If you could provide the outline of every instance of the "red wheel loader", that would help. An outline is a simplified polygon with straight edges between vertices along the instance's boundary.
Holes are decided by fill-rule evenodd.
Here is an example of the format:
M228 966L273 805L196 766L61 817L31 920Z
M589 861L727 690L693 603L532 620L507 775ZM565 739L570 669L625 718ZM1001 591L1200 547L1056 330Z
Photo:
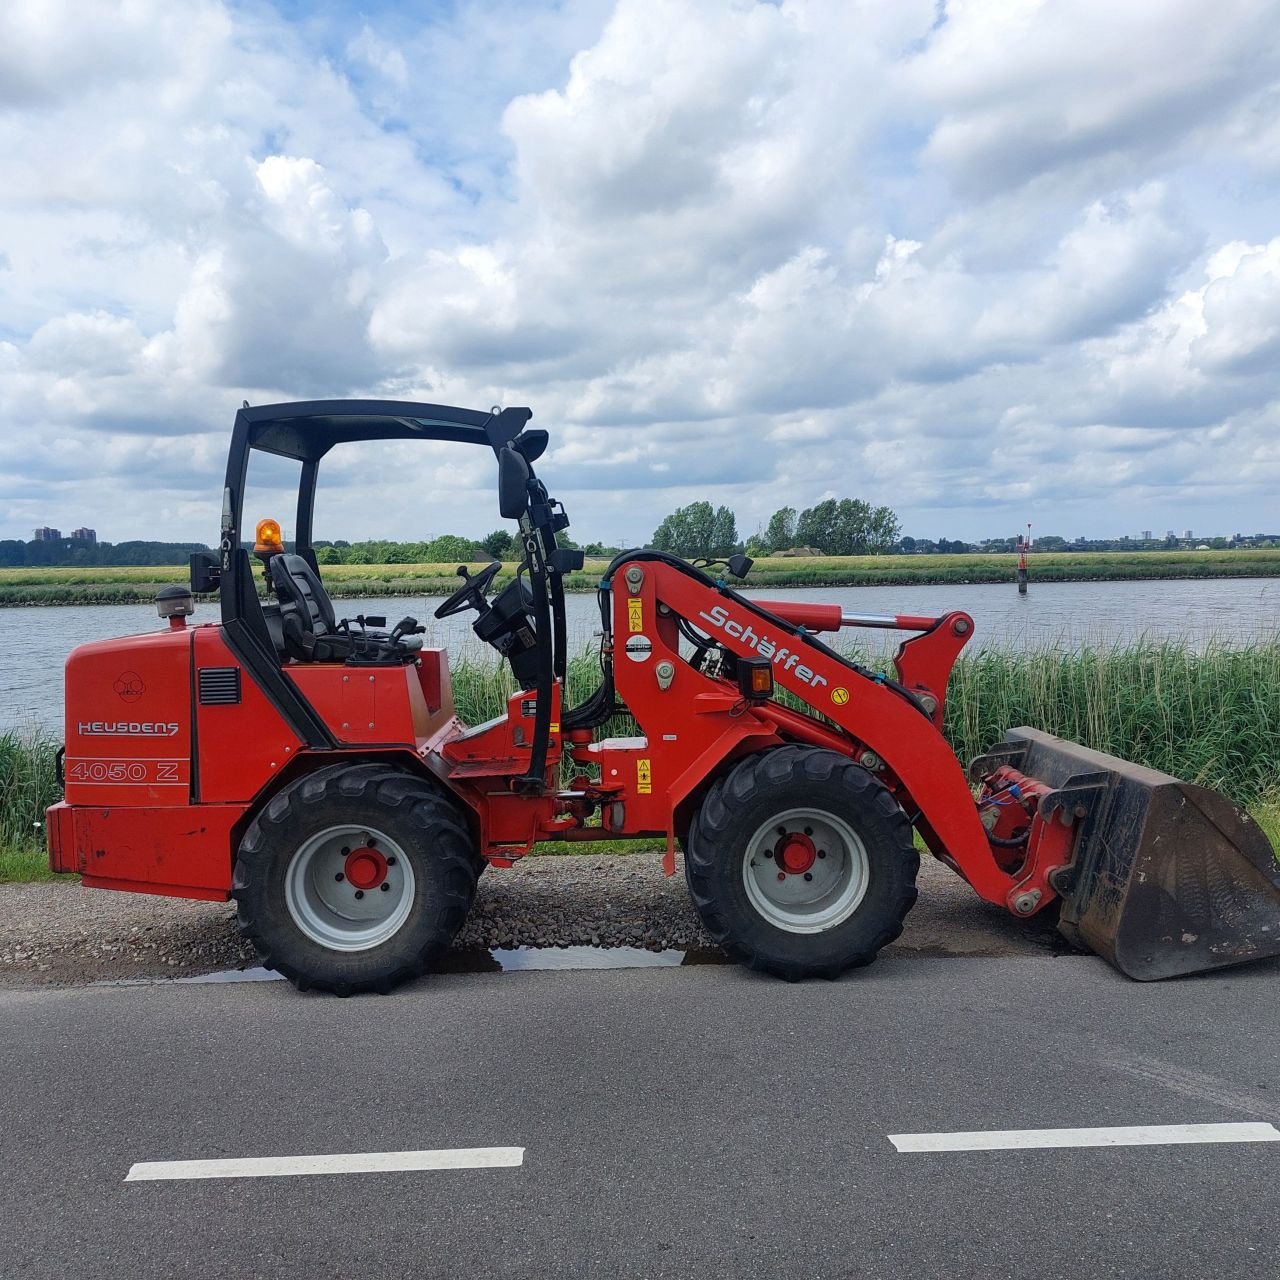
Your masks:
M949 671L973 630L969 616L861 616L827 604L751 600L702 568L651 549L616 556L599 585L601 683L581 704L566 706L565 575L582 568L582 553L557 545L569 518L532 469L549 440L521 408L483 412L413 402L331 401L242 408L235 419L224 486L219 552L193 556L191 587L162 591L157 604L168 625L155 633L81 646L66 667L65 799L47 811L51 865L98 887L237 902L239 925L270 965L302 988L382 992L429 969L464 921L484 866L508 867L541 840L662 840L669 875L681 844L689 890L708 932L735 959L784 977L831 976L869 961L898 934L917 894L914 833L983 898L1023 917L1053 909L1064 934L1136 979L1163 978L1280 954L1280 873L1267 840L1249 818L1217 794L1028 728L1016 728L965 771L941 732ZM417 620L337 619L311 543L319 465L350 442L418 440L470 443L495 455L501 516L519 522L519 574L493 594L497 564L463 580L436 617L475 611L474 633L508 663L518 688L497 720L469 727L455 714L446 652L424 646ZM252 553L243 540L248 460L259 452L293 460L299 473L294 549L286 551L276 522L262 521ZM867 669L823 642L821 635L864 626L904 631L891 678ZM189 626L193 592L218 592L221 622ZM735 556L723 568L742 579L751 562ZM605 736L625 711L630 736Z

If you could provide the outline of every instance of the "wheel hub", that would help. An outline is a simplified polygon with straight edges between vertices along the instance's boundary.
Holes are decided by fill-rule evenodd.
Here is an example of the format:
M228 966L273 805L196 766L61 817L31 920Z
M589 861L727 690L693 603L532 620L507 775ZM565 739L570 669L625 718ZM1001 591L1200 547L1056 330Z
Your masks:
M849 821L827 808L814 805L798 805L769 817L746 843L743 853L742 870L745 891L752 906L768 924L794 934L818 934L840 926L859 908L870 883L869 858L861 838Z
M354 849L346 856L344 864L344 874L348 882L356 889L367 891L377 888L386 878L388 866L387 860L379 850L371 846L363 846Z
M775 859L780 869L788 874L797 875L810 871L816 858L816 849L814 843L810 837L800 832L791 832L781 838L775 851Z

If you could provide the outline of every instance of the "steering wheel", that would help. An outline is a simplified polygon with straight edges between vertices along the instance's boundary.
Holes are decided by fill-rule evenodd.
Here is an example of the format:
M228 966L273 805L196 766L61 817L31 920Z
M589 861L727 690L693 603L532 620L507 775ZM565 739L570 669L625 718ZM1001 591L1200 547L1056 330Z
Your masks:
M500 562L495 561L473 576L469 574L465 566L459 566L455 573L464 579L463 584L434 610L434 618L441 619L461 613L470 608L483 609L485 602L485 592L502 566Z

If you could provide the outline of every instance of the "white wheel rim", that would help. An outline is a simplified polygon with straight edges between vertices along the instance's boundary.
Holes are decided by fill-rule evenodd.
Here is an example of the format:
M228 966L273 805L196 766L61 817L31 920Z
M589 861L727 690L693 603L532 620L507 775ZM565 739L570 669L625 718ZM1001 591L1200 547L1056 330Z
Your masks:
M345 824L329 827L308 838L292 856L285 877L286 905L295 924L310 940L330 950L354 952L375 948L393 937L405 923L413 907L416 884L413 869L401 846L376 827ZM366 848L376 849L386 863L380 883L361 888L347 877L350 853Z
M760 915L777 928L797 935L825 932L843 923L858 909L868 889L870 876L869 862L863 841L848 823L827 811L802 806L774 815L756 831L746 846L742 862L743 882L749 901ZM787 841L804 839L817 852L807 869L793 873L787 870L779 852Z

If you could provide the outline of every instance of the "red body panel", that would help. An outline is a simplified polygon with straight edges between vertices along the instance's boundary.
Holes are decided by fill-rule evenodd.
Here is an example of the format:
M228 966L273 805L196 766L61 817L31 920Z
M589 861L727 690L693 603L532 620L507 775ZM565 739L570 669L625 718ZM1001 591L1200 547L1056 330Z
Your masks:
M454 716L454 703L446 650L438 648L424 648L420 653L415 667L429 716L436 722L443 722Z
M464 728L441 743L436 770L475 812L481 834L481 851L503 861L527 852L538 839L553 838L557 808L552 795L532 796L511 791L507 780L523 775L529 767L537 699L526 692L516 692L508 699L507 715L468 730ZM547 778L552 785L561 759L560 688L553 686Z
M197 726L197 799L201 802L248 802L289 764L303 744L245 670L240 670L240 702L227 705L206 705L198 702L194 709ZM194 627L196 680L201 669L241 667L224 640L220 626Z
M205 805L184 808L110 807L71 807L70 860L63 852L59 869L80 872L88 886L225 901L229 895L231 831L244 814L243 805Z
M332 664L293 664L286 668L286 674L340 742L352 744L411 744L418 738L430 735L431 718L420 680L413 666L354 667Z
M66 664L65 750L66 801L75 805L130 806L186 806L190 799L191 739L191 641L194 631L183 628L153 634L89 643L76 648Z

